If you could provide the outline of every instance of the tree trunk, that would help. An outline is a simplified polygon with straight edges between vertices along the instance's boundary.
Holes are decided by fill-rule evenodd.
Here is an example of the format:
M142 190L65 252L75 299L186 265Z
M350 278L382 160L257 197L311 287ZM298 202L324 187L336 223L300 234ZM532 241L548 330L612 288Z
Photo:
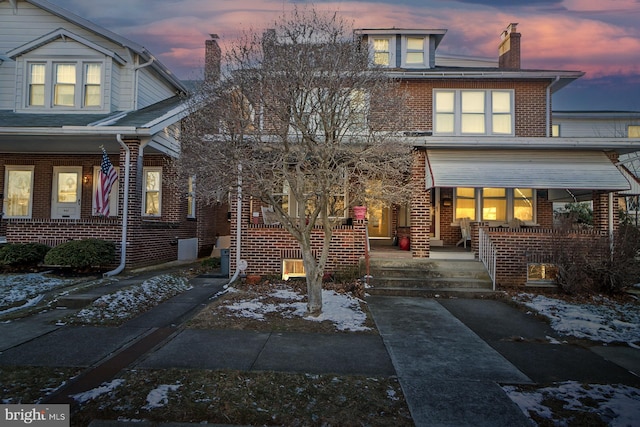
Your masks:
M319 273L318 265L311 248L310 242L305 242L300 244L303 258L303 262L305 270L307 289L308 304L307 305L307 314L316 317L320 315L322 311L322 277Z

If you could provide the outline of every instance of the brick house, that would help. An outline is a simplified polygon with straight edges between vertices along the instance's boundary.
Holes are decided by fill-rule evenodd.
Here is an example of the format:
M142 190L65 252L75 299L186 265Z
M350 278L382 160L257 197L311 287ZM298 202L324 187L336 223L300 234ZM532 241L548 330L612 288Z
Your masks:
M554 243L553 202L568 200L592 200L594 208L594 231L577 237L587 239L611 235L616 229L618 210L615 192L630 189L628 178L615 164L619 155L640 150L640 139L552 137L552 94L583 75L580 71L521 69L520 36L514 23L501 34L497 60L438 55L437 49L447 30L415 29L359 29L355 35L369 45L377 65L386 67L390 75L402 81L408 93L412 122L397 141L414 147L412 175L413 195L403 206L368 205L367 220L355 219L353 209L345 210L345 224L339 227L333 240L327 265L329 271L356 265L365 257L370 246L392 246L399 238L409 243L413 259L443 258L444 249L469 248L471 255L484 263L496 286L522 285L530 281L529 266L548 256ZM235 270L240 259L246 262L246 273L289 275L302 275L298 244L278 225L270 224L259 204L244 203L238 220L240 241L232 234L231 253L231 271ZM232 207L232 225L238 219Z
M4 242L41 242L53 246L68 240L95 237L116 242L120 258L119 269L181 259L194 259L199 252L210 253L216 234L229 234L226 210L219 219L213 207L195 202L192 179L177 179L167 160L179 155L180 120L187 114L182 97L188 92L184 85L145 48L48 2L30 1L0 2L0 186L2 205L0 240ZM112 188L109 199L110 213L106 216L97 214L95 197L98 173L102 158L102 147L118 171L118 181Z

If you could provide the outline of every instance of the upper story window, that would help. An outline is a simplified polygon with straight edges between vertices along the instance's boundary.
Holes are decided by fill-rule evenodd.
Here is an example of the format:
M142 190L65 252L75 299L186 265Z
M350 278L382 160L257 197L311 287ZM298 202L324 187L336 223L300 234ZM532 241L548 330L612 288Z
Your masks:
M629 125L628 128L628 138L640 138L640 125Z
M383 66L387 67L391 66L395 66L395 41L394 37L385 36L387 37L373 37L372 41L373 55L373 61L375 65Z
M103 78L103 64L99 62L67 61L37 61L28 63L28 74L27 79L28 85L26 106L32 108L100 108L102 104Z
M408 36L403 39L403 60L402 62L403 66L408 68L415 67L427 67L426 58L426 37L414 36Z
M559 137L560 135L560 125L558 124L553 124L552 127L552 131L551 136L554 137Z
M441 135L513 135L514 124L513 91L507 90L435 90L434 95L434 133Z

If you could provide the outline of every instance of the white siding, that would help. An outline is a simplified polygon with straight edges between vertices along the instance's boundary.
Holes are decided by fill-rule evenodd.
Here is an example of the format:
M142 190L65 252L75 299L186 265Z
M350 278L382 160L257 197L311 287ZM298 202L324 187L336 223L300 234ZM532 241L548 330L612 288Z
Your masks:
M148 68L142 68L137 71L138 87L138 103L137 108L140 109L175 95L173 88L165 84L157 79L152 71Z

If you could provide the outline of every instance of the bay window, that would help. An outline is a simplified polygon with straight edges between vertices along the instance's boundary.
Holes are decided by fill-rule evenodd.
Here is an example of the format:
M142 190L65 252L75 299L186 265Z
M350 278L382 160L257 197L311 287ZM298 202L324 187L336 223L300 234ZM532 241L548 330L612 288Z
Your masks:
M476 206L475 189L473 188L460 188L455 189L456 206L455 211L455 220L457 221L463 218L469 218L472 220L476 220L475 207Z
M482 188L482 220L487 221L507 221L507 197L505 188Z

